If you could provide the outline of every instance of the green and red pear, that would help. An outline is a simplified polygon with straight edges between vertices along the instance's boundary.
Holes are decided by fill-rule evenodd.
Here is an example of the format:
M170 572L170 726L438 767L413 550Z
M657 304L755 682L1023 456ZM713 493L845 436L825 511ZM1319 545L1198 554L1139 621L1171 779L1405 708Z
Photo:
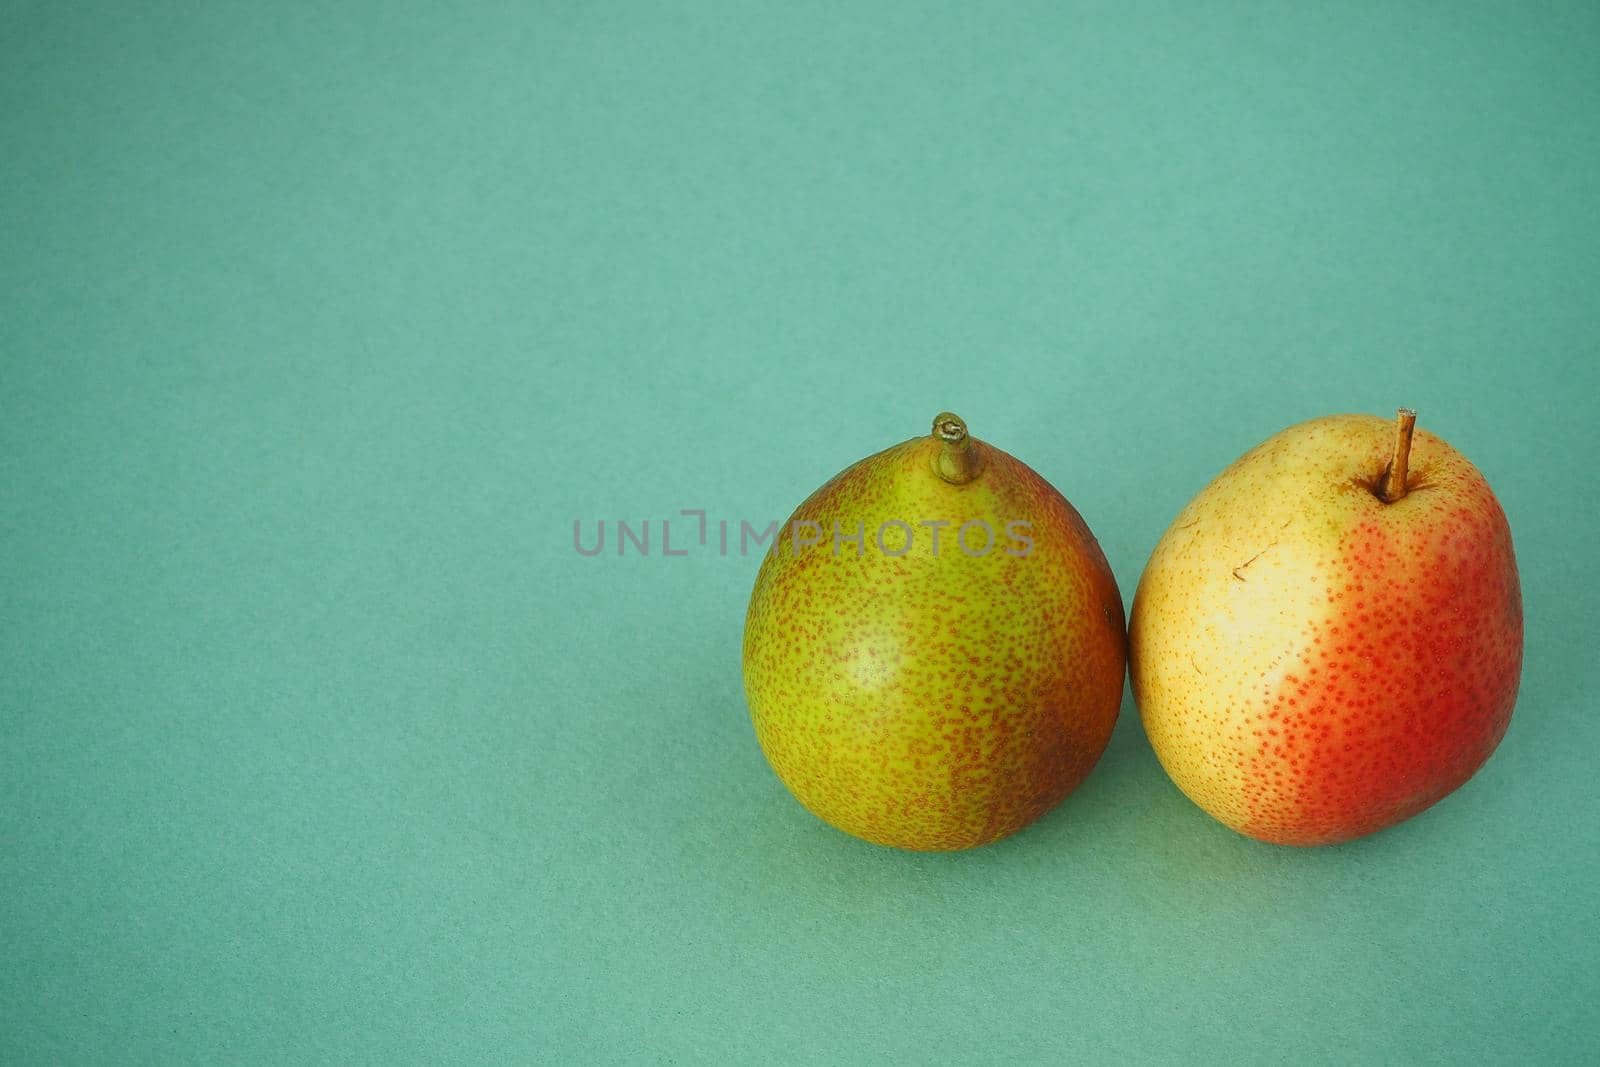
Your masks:
M946 412L935 420L932 432L868 457L837 475L798 506L760 570L750 602L743 643L744 684L758 741L779 778L810 811L843 831L880 844L922 851L982 846L1014 832L1051 809L1086 777L1107 745L1117 716L1125 670L1125 635L1121 597L1102 551L1077 511L1042 477L1006 452L970 436L962 420Z

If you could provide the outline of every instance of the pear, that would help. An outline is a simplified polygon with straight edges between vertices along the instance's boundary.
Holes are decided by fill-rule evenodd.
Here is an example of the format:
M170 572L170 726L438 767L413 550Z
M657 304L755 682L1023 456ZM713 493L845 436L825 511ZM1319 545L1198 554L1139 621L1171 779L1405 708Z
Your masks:
M833 478L797 507L761 566L749 604L743 644L744 686L758 741L776 774L805 807L834 827L874 843L916 850L952 850L981 846L1011 834L1051 809L1089 774L1112 734L1123 686L1126 642L1121 598L1107 561L1081 516L1050 484L1015 457L970 436L961 418L943 412L930 433L868 457Z
M1227 826L1262 841L1296 845L1334 844L1382 830L1425 810L1466 782L1493 752L1508 728L1520 677L1524 633L1519 579L1506 517L1482 474L1446 441L1415 428L1415 414L1402 408L1395 424L1363 414L1319 418L1283 430L1233 463L1185 507L1155 548L1138 586L1131 621L1131 678L1146 732L1163 767L1186 796Z

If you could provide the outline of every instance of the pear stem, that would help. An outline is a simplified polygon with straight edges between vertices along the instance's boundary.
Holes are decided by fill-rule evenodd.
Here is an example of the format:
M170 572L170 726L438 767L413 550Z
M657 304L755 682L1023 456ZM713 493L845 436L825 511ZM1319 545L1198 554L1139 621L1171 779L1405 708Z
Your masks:
M1393 456L1379 483L1377 496L1385 503L1393 503L1406 496L1409 458L1417 412L1407 408L1399 408L1397 412L1396 433Z
M958 485L968 483L977 476L982 465L980 452L968 434L966 425L960 417L950 412L942 412L933 421L932 436L943 443L935 459L935 471L945 481Z

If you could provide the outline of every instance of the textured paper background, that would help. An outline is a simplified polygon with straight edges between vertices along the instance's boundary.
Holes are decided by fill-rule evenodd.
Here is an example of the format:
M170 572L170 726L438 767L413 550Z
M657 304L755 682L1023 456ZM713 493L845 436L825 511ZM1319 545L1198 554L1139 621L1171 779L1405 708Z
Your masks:
M1592 4L596 4L20 5L0 24L0 871L0 1058L11 1062L890 1061L1024 1057L1564 1061L1596 1056L1597 1011L1596 396L1600 394L1600 16ZM1467 788L1415 822L1352 846L1307 852L1256 845L1210 822L1165 780L1127 702L1113 746L1084 788L1028 832L979 853L927 857L875 849L823 827L788 798L756 750L739 687L739 636L755 559L577 557L572 519L654 520L696 507L722 518L775 519L859 456L918 433L945 406L1053 480L1089 518L1128 596L1170 517L1224 464L1283 425L1332 411L1388 412L1403 402L1478 463L1504 500L1522 562L1529 646L1521 701L1502 749Z

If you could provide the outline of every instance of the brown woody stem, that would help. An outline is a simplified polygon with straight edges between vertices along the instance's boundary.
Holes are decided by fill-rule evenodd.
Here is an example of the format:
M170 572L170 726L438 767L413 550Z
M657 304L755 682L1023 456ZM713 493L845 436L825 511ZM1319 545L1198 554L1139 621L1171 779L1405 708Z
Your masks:
M1401 408L1397 410L1396 434L1393 455L1379 482L1377 496L1386 503L1393 503L1406 496L1409 459L1417 413L1413 409Z

